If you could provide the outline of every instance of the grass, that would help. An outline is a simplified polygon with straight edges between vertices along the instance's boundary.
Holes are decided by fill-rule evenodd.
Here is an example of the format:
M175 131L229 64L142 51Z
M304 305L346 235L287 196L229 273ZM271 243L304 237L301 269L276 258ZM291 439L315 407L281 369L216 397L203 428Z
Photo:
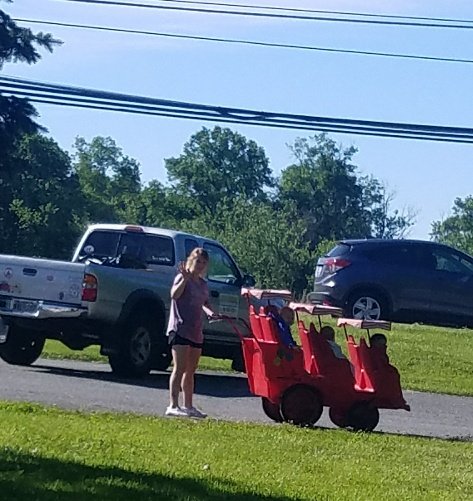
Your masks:
M426 500L459 501L473 498L473 448L471 443L378 434L359 434L338 430L301 429L287 425L276 426L227 423L209 420L202 422L146 417L125 414L85 413L61 410L30 404L0 403L0 490L3 499L28 500L82 499L119 500L139 499L165 500L293 501Z
M473 360L473 330L434 327L414 324L414 325L395 324L391 333L387 333L388 341L388 349L391 361L400 371L403 387L407 389L459 395L473 396L473 379L471 369L471 364ZM82 351L73 351L56 341L48 340L42 356L50 358L64 358L94 361L107 362L106 358L100 356L98 347L90 347ZM203 356L199 367L206 370L231 371L231 362L227 360L219 360ZM342 330L336 334L340 343L344 348L344 340ZM360 331L353 333L359 337ZM306 317L307 322L311 319Z

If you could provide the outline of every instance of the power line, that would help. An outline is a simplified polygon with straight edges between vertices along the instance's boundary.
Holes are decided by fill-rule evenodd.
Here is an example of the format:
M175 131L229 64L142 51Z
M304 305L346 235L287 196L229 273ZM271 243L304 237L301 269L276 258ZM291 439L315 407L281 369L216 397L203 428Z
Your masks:
M443 62L465 63L469 64L473 63L472 59L452 58L429 56L425 56L410 54L387 53L381 52L356 50L346 49L340 49L302 45L277 43L237 39L233 39L192 35L187 35L119 28L69 23L16 18L15 21L31 24L41 24L55 26L103 31L132 34L202 41L207 41L234 44L240 44L265 47L276 48L295 49L300 50L324 52L374 56L420 60Z
M437 28L473 29L473 25L454 23L443 23L445 24L410 21L384 21L372 19L351 19L321 16L293 15L278 14L272 13L254 12L203 8L162 5L151 4L111 0L61 0L68 2L127 7L132 7L173 11L180 11L198 13L256 17L279 19L292 20L319 21L364 24L412 27Z
M254 9L274 11L299 12L321 14L327 14L374 18L397 19L428 21L458 23L473 23L473 20L458 19L450 18L444 18L417 16L396 15L353 12L342 11L322 10L288 7L257 5L247 5L219 2L214 2L187 0L155 0L153 1L164 2L203 5L221 6L226 7L235 7L249 9Z
M54 84L26 80L14 77L0 76L0 91L7 95L21 96L40 103L122 112L218 122L292 129L319 131L399 138L462 143L473 143L473 128L449 127L420 124L398 123L323 117L283 113L278 113L174 101Z

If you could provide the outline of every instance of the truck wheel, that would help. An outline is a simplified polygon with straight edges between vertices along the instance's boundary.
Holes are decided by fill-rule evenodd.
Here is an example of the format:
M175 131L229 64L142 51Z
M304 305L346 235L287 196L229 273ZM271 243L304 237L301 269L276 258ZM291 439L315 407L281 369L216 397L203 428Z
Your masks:
M6 342L0 345L0 358L9 364L14 365L29 366L37 360L41 354L45 343L44 337L40 333L32 332L12 325L8 336Z
M148 374L152 366L153 358L153 343L157 338L159 334L156 319L144 313L138 313L131 318L123 327L120 341L117 352L109 355L109 362L113 372L119 376L130 377L142 377Z

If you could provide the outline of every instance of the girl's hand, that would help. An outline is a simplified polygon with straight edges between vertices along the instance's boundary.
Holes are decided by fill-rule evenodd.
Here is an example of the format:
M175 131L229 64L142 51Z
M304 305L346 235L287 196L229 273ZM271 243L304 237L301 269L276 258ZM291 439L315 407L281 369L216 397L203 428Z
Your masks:
M184 280L188 280L191 276L191 272L186 268L186 263L184 262L180 262L178 268L179 272L180 272L184 279Z

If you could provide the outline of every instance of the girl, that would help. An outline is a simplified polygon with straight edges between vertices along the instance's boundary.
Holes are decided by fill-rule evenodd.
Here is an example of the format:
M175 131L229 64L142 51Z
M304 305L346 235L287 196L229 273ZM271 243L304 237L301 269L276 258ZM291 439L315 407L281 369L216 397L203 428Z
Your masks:
M173 362L173 369L170 379L170 404L164 415L171 416L205 418L206 414L193 407L194 376L201 355L203 343L203 328L202 313L204 307L207 314L213 315L208 304L209 293L207 284L203 277L206 275L209 259L207 251L202 248L195 248L190 254L186 262L179 265L179 272L174 281L171 291L171 309L167 333L172 350ZM179 395L181 388L184 396L184 407L179 407Z

